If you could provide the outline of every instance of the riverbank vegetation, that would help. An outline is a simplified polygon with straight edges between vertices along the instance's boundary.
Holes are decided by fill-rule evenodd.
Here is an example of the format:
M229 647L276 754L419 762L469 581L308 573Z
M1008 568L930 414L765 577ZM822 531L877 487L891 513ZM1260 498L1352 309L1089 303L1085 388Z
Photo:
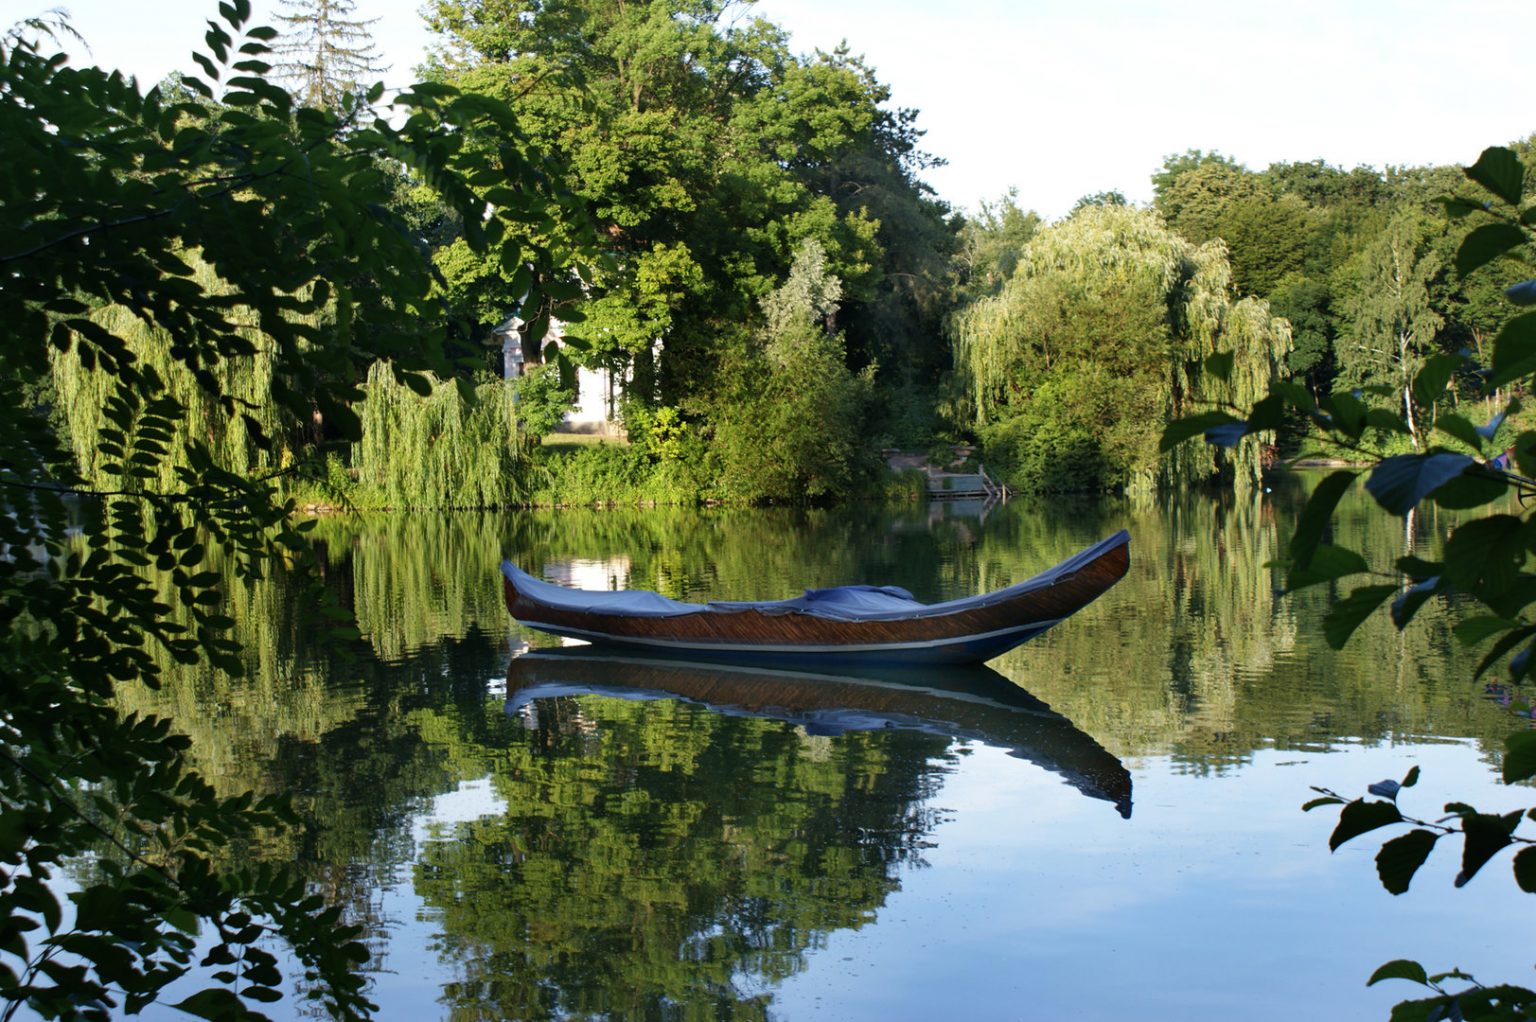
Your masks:
M1230 453L1157 447L1164 423L1217 402L1249 402L1276 380L1294 378L1317 397L1341 387L1403 412L1410 432L1364 437L1382 451L1418 449L1436 412L1415 402L1410 381L1437 353L1486 351L1508 314L1487 268L1456 275L1453 257L1468 228L1438 200L1471 194L1455 167L1340 169L1315 160L1253 170L1215 152L1173 154L1155 176L1152 206L1132 209L1117 192L1086 196L1068 216L1049 224L1010 194L965 213L938 202L921 177L937 158L923 152L917 111L889 107L889 89L853 50L796 55L779 28L721 5L669 0L626 6L567 0L507 12L478 0L433 0L424 13L436 36L429 83L502 103L560 197L493 248L479 249L442 189L391 160L378 161L390 207L429 255L448 320L444 371L430 378L381 365L365 370L331 408L285 411L261 321L238 324L252 351L212 367L234 404L198 398L203 380L118 302L87 309L91 321L123 333L135 356L159 370L187 408L174 433L207 437L219 463L237 472L272 472L301 503L399 509L591 504L829 502L885 492L878 450L969 443L1014 491L1145 491L1213 479L1245 487L1276 457L1302 452L1354 458L1294 417ZM97 483L110 368L61 353L34 397L53 412L87 479ZM597 451L546 451L541 444L577 402L577 370L605 373L581 385L599 389L617 442ZM1439 401L1486 418L1496 402L1462 375ZM577 273L567 255L593 234L602 241ZM315 329L337 315L335 303L316 301ZM361 440L347 440L335 417L360 420ZM1219 377L1205 367L1215 351L1235 360ZM218 271L183 253L214 288ZM466 141L490 154L495 137Z
M1329 645L1341 649L1369 618L1404 630L1431 604L1453 607L1455 637L1464 647L1486 646L1475 675L1498 669L1517 686L1531 677L1536 634L1530 611L1536 595L1527 561L1536 544L1536 527L1523 511L1536 479L1536 430L1500 437L1522 402L1500 389L1521 385L1536 367L1536 313L1520 310L1536 304L1536 281L1529 279L1536 207L1527 188L1527 168L1515 150L1492 146L1463 171L1467 193L1442 196L1442 209L1458 226L1452 279L1466 292L1487 272L1514 277L1489 300L1501 306L1502 325L1491 339L1491 357L1414 348L1447 322L1427 296L1440 260L1431 247L1419 248L1421 222L1396 213L1361 256L1363 278L1381 291L1356 295L1363 326L1355 341L1387 338L1370 384L1320 397L1295 382L1274 383L1258 401L1234 402L1169 425L1162 444L1171 448L1201 435L1212 445L1230 447L1295 415L1367 464L1334 471L1316 487L1299 517L1283 558L1287 591L1352 585L1349 594L1333 601L1322 626ZM1454 884L1461 887L1497 858L1509 862L1518 888L1536 894L1536 839L1517 831L1536 809L1486 813L1461 800L1448 802L1436 820L1413 815L1411 789L1421 777L1417 764L1401 778L1375 782L1359 797L1320 787L1304 808L1340 807L1330 849L1382 828L1411 828L1385 841L1374 859L1382 887L1403 895L1437 847L1459 845L1461 867ZM1414 960L1398 959L1378 967L1369 983L1398 978L1418 984L1428 996L1397 1005L1392 1018L1529 1019L1536 991L1510 984L1485 987L1458 967L1435 975ZM1439 508L1462 513L1439 548L1418 557L1411 543L1382 555L1334 540L1331 525L1358 480L1380 509L1402 518L1408 535L1417 514ZM1501 776L1510 785L1536 778L1536 734L1523 726L1504 741ZM1458 375L1471 379L1470 392L1497 409L1481 426L1467 417L1456 395ZM1405 438L1411 450L1385 452L1366 435L1372 431ZM1530 702L1521 699L1522 716L1530 717Z
M558 255L523 248L530 224L562 217L562 195L534 153L505 142L516 122L504 105L430 84L393 97L402 125L372 115L382 88L328 110L303 108L265 77L272 30L248 25L249 2L221 4L196 60L202 74L149 90L97 67L76 69L44 47L58 26L32 21L0 36L0 131L10 143L0 174L0 335L0 376L15 399L0 404L0 694L0 1014L72 1019L135 1014L162 999L199 1018L247 1018L286 993L277 952L287 955L313 1006L339 1018L363 1018L372 1010L358 966L368 958L358 933L289 866L220 857L298 821L283 797L221 796L188 759L189 741L165 719L126 714L114 698L123 690L155 690L171 666L239 678L239 584L302 568L313 549L274 480L333 439L362 443L359 382L371 371L426 396L452 374L462 348L424 252L391 205L389 166L430 181L472 251L512 253L547 276L595 256L593 238L578 236ZM213 968L171 994L197 961ZM60 873L88 862L73 885Z
M50 1017L91 1017L145 1008L204 955L220 970L178 1006L202 1017L234 1017L282 995L271 939L286 943L312 997L339 1018L368 1014L357 934L289 871L222 858L294 822L283 799L223 794L207 782L165 720L120 714L120 688L154 689L172 667L238 677L243 587L281 571L300 592L310 524L294 519L296 495L366 507L441 509L599 503L813 503L908 489L881 479L875 451L976 439L1016 489L1101 491L1254 479L1266 458L1330 432L1337 451L1416 469L1383 504L1404 512L1426 498L1460 509L1493 497L1481 468L1522 421L1507 392L1532 365L1530 316L1514 317L1490 258L1526 241L1526 218L1493 220L1477 185L1529 213L1523 171L1466 179L1451 167L1345 171L1315 161L1254 170L1196 151L1168 159L1149 210L1101 193L1051 225L1007 197L965 216L933 198L916 111L889 108L889 90L851 49L800 56L769 22L723 15L731 3L432 0L425 13L440 42L425 82L393 98L400 123L374 115L383 90L316 89L309 109L267 78L268 29L248 28L248 2L222 4L194 76L153 88L49 58L46 24L22 25L0 40L0 129L17 144L0 168L1 377L18 398L0 407L0 610L6 622L0 750L0 996ZM1404 621L1432 594L1470 593L1498 616L1465 629L1469 641L1501 635L1489 662L1531 640L1520 569L1531 544L1523 518L1497 514L1457 528L1443 564L1398 562L1420 585L1399 599ZM625 443L543 445L571 403L580 368L606 371ZM1348 478L1330 477L1303 516L1291 585L1357 575L1365 561L1317 543ZM1329 635L1345 634L1398 589L1394 579L1343 600ZM81 887L68 920L51 880L63 861L103 864ZM1156 443L1165 422L1194 414L1171 438L1205 428L1225 451ZM1536 476L1529 433L1520 433L1515 462ZM1463 349L1494 366L1485 380Z

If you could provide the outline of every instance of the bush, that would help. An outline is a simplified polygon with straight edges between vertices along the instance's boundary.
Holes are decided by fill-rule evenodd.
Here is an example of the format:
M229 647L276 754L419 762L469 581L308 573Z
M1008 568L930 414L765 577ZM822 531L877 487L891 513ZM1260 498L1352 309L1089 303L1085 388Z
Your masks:
M642 504L691 505L699 503L705 489L705 475L698 460L680 458L657 462L633 445L600 442L581 446L542 447L535 453L529 499L537 506L576 505L638 505Z
M1127 381L1114 379L1100 371L1088 370L1078 374L1051 379L1042 384L1015 415L980 429L988 458L1011 488L1024 492L1088 492L1114 489L1127 485L1135 474L1155 458L1157 421L1151 414L1136 414L1134 407L1145 394Z
M841 340L826 336L807 322L803 334L779 349L779 356L764 367L755 395L722 411L716 425L715 450L721 464L721 488L728 498L754 504L775 500L797 503L825 501L852 492L872 479L877 464L861 428L873 400L873 385L870 373L855 375L846 368Z
M370 370L360 411L362 436L351 452L359 477L353 500L360 506L416 509L505 507L523 503L522 479L525 469L520 457L517 423L523 405L513 405L510 385L497 379L473 388L474 401L467 401L456 382L429 379L426 396L398 382L386 362L378 362Z
M560 425L566 413L576 407L577 395L575 387L562 382L559 367L548 364L529 366L523 375L512 383L519 429L530 438L539 438L549 435Z

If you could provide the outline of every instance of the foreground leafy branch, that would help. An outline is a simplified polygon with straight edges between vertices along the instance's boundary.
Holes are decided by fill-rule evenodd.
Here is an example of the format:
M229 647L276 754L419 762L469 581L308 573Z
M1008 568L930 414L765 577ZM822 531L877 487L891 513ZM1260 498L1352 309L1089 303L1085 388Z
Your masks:
M188 411L159 370L137 358L119 325L137 323L166 337L174 370L191 375L216 407L261 437L262 426L220 380L259 350L273 361L271 396L293 423L322 417L333 436L356 440L358 383L376 360L418 392L448 370L448 318L426 251L392 212L381 159L430 184L465 225L466 243L538 279L560 279L565 257L526 243L524 225L566 216L556 174L527 147L505 106L434 84L415 87L392 100L405 115L398 128L370 112L381 87L333 112L300 108L265 76L270 28L248 27L249 2L232 0L208 26L199 76L181 79L185 94L168 94L96 68L74 69L17 30L0 41L0 133L9 141L0 181L0 374L9 399L0 404L0 904L0 1019L26 1009L45 1018L101 1019L142 1010L197 966L212 981L172 1005L201 1018L245 1018L284 995L275 938L299 966L308 996L339 1019L369 1015L359 934L290 868L243 864L229 852L299 822L282 799L223 798L189 766L188 743L163 719L120 715L113 697L122 685L157 685L169 664L202 664L238 676L243 666L214 561L232 561L241 580L308 553L305 532L267 474L245 475L220 462L204 438L179 428ZM54 434L47 399L51 361L66 354L109 378L96 445L99 485L86 487ZM530 308L546 302L532 287Z
M1394 626L1405 629L1427 600L1457 597L1461 618L1453 633L1467 646L1489 643L1476 675L1502 664L1515 682L1536 670L1536 574L1530 567L1536 548L1536 523L1526 506L1536 487L1536 430L1511 435L1505 423L1521 409L1517 398L1480 426L1460 414L1448 397L1456 386L1493 394L1536 373L1536 315L1536 311L1509 315L1495 339L1491 365L1484 366L1462 351L1428 357L1403 394L1383 385L1317 397L1300 384L1279 381L1251 407L1217 407L1169 425L1161 442L1165 451L1198 437L1223 447L1300 419L1312 437L1357 457L1366 467L1335 470L1318 484L1298 518L1283 566L1290 590L1373 574L1385 580L1358 585L1331 607L1322 626L1329 645L1340 649L1364 620L1387 603ZM1404 814L1398 797L1419 779L1417 766L1401 782L1386 780L1370 786L1368 798L1349 798L1324 788L1303 809L1342 805L1329 848L1383 828L1406 826L1408 831L1384 842L1375 858L1380 883L1393 894L1406 893L1414 875L1442 841L1460 842L1462 863L1455 884L1462 887L1503 850L1513 849L1513 876L1521 890L1536 894L1536 839L1516 832L1523 820L1536 820L1536 808L1502 814L1486 814L1461 801L1445 804L1443 817L1430 821ZM1454 263L1461 276L1499 260L1531 273L1536 204L1525 202L1526 169L1511 149L1489 148L1464 173L1489 199L1442 199L1449 216L1477 221L1464 237ZM1360 480L1380 508L1407 518L1426 502L1468 514L1451 532L1437 561L1401 556L1389 571L1372 568L1360 552L1324 542L1338 501ZM1458 970L1430 976L1416 961L1400 960L1381 966L1369 983L1397 977L1419 983L1436 996L1399 1003L1392 1020L1529 1019L1536 1013L1536 992L1515 986L1486 987ZM1536 778L1536 732L1523 731L1507 739L1502 778L1512 784ZM1525 280L1504 291L1512 307L1536 306L1536 280ZM1382 457L1376 441L1394 433L1414 438L1415 452ZM1229 371L1230 360L1217 353L1207 361L1211 372ZM1419 448L1420 436L1438 441Z

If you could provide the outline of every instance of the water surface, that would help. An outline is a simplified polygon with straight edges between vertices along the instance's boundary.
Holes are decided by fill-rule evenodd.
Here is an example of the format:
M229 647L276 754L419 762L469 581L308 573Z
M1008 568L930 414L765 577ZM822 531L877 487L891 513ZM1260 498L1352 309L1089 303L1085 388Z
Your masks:
M253 668L246 682L180 672L160 694L131 694L125 703L173 715L222 791L292 791L311 823L306 831L238 854L293 861L368 928L373 994L383 1019L475 1019L1384 1018L1409 985L1363 986L1375 966L1398 956L1530 984L1524 904L1501 858L1457 892L1452 849L1442 849L1400 899L1379 889L1368 838L1328 853L1333 814L1298 810L1316 784L1351 793L1420 764L1424 780L1403 801L1429 818L1454 797L1490 810L1520 807L1530 792L1497 784L1497 750L1516 721L1471 679L1475 656L1455 651L1444 610L1432 606L1406 635L1373 618L1341 654L1320 639L1323 592L1279 596L1273 568L1308 480L1288 479L1273 493L1142 506L1102 501L856 508L832 512L588 512L328 519L320 523L327 585L357 616L362 642L331 642L280 579L234 589L231 600ZM640 586L685 599L766 599L855 580L900 585L931 602L1016 582L1123 526L1132 532L1132 571L1109 594L1048 634L979 670L914 678L826 678L686 669L545 653L556 641L519 628L504 613L497 566L504 556L545 577L588 587ZM1432 556L1448 523L1427 515L1407 528L1359 503L1344 505L1334 534L1384 565L1409 547ZM297 998L274 1008L300 1016Z

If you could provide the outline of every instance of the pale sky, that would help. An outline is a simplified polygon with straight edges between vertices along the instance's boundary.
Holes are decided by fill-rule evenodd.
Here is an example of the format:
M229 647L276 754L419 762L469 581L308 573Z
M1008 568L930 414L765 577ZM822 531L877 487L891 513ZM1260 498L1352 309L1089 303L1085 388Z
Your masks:
M1016 186L1020 204L1057 218L1084 194L1117 189L1136 202L1150 200L1150 178L1166 155L1192 148L1220 151L1257 170L1274 161L1318 159L1343 167L1472 162L1485 145L1508 143L1536 132L1536 105L1527 49L1536 32L1536 3L1531 0L1299 0L1262 4L1231 0L966 0L962 3L907 0L759 0L754 11L788 30L796 52L833 48L845 39L892 89L894 105L919 108L926 149L949 162L926 177L942 198L966 209ZM203 19L216 15L217 0L0 0L0 26L62 5L90 44L95 62L135 73L146 86L173 69L195 70L186 55L200 43ZM378 18L372 32L392 69L383 76L389 85L407 85L429 39L414 0L357 0L358 16ZM275 0L253 0L258 23L275 8Z

